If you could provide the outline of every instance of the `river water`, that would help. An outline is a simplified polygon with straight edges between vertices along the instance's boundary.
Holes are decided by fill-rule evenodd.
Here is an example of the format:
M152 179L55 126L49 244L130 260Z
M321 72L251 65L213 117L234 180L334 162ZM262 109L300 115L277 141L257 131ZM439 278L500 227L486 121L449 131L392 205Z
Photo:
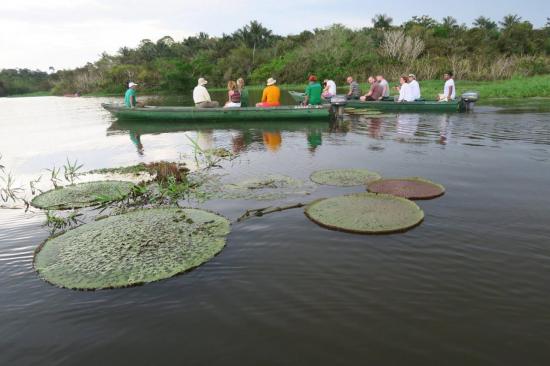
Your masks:
M21 183L49 173L43 170L76 159L88 169L176 159L191 152L188 135L205 147L223 147L240 153L240 158L225 166L224 172L239 178L268 173L279 173L306 180L311 172L324 168L351 167L372 169L387 177L422 176L445 185L448 192L439 199L418 202L426 216L423 224L405 233L379 236L364 236L326 230L309 221L299 208L234 224L225 249L208 263L184 275L135 288L82 292L56 288L39 279L32 268L33 251L48 235L42 213L0 208L0 365L332 365L549 365L550 351L550 113L524 110L520 113L496 107L480 107L471 114L405 114L377 119L354 118L336 126L323 122L308 123L191 125L116 122L99 104L113 98L38 98L0 99L0 161ZM247 208L267 206L265 202L235 201L213 201L206 205L234 220ZM319 187L313 196L328 196L365 189Z

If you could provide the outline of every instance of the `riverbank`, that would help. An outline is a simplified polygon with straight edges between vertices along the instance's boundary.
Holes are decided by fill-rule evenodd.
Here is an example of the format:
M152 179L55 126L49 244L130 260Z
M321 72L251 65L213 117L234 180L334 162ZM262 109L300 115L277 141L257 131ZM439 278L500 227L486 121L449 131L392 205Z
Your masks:
M507 80L481 81L455 80L458 93L472 90L479 92L482 101L489 99L510 98L514 99L531 98L550 98L550 74L530 77L517 77ZM419 80L421 87L423 96L427 99L435 98L436 95L442 92L443 86L443 80ZM142 89L137 91L141 95L157 95L161 96L174 95L174 92L155 89ZM92 97L118 97L124 93L100 92L96 92L83 94L83 96ZM284 84L279 86L284 90L292 90L301 91L305 89L306 83L302 84ZM47 91L8 96L11 97L23 97L46 96L54 95ZM263 89L265 85L248 85L249 90L254 91L259 91ZM344 81L337 82L339 92L345 93L346 89ZM213 87L208 89L213 92L222 92L226 90L225 88ZM399 85L394 81L389 81L392 88L392 95L397 94L393 87ZM365 93L369 87L368 83L362 82L360 86Z

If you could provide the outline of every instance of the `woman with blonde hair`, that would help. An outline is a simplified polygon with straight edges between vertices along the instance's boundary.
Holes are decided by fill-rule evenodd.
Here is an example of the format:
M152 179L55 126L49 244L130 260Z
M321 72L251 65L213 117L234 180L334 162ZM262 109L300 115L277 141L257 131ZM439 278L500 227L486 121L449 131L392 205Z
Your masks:
M238 80L237 78L237 87L239 92L241 96L241 107L249 107L248 102L249 98L248 94L248 90L245 86L245 82L243 78L239 78Z
M228 93L228 100L225 105L224 107L228 108L235 107L241 107L241 95L238 89L237 90L237 85L234 80L230 80L227 85Z

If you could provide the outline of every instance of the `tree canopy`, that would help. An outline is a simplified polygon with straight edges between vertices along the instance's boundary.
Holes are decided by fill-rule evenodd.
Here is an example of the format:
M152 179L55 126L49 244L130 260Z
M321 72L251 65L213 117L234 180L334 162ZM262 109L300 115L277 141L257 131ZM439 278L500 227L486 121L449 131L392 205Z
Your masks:
M445 70L452 69L457 77L475 80L507 79L515 75L528 76L550 72L550 17L545 27L537 28L516 14L507 15L498 22L484 16L477 17L469 28L450 15L439 20L427 15L414 16L399 26L393 24L393 19L385 14L377 14L372 19L372 26L359 29L351 29L339 24L320 29L307 30L295 35L279 36L256 20L230 33L215 37L203 32L177 41L168 35L156 40L144 39L135 47L122 46L116 54L103 53L98 60L71 70L56 70L51 66L49 73L24 69L0 70L0 96L51 90L54 94L99 92L120 93L124 91L129 81L135 81L150 92L189 92L198 77L206 77L211 85L223 86L227 80L243 77L250 83L263 82L271 75L282 83L303 83L310 73L342 81L348 74L362 80L372 73L382 73L393 79L405 72L414 72L420 79L435 79Z

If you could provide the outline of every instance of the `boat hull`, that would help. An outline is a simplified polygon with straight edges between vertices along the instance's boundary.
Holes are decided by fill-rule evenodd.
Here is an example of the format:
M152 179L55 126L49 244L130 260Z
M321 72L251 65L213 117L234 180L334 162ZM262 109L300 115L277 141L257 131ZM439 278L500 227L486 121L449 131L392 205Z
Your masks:
M367 101L363 102L358 100L349 100L345 107L348 108L364 108L382 111L395 112L437 112L444 113L463 112L466 110L464 102L461 99L448 102L440 102L431 100L410 102L380 101ZM289 91L289 93L296 102L303 102L305 94L293 91Z
M281 120L299 120L328 119L330 114L330 106L303 107L293 106L288 106L264 108L249 107L245 108L205 108L183 107L158 107L128 108L119 104L102 104L103 107L119 119L144 120L189 121L258 121L264 120L268 121Z

